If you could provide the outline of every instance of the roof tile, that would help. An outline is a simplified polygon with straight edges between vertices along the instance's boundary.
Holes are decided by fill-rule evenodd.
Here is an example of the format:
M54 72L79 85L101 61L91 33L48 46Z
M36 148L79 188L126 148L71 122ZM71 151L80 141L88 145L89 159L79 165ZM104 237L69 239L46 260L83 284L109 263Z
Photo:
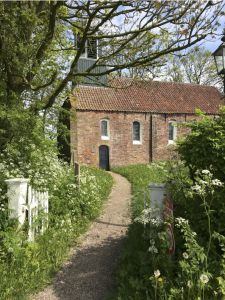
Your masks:
M207 113L212 114L218 113L219 107L224 104L224 96L214 87L191 84L155 81L133 80L128 79L122 80L113 80L110 87L78 86L74 91L72 99L72 105L76 107L77 110L85 110L133 112L144 112L167 113L194 113L196 108L198 108Z

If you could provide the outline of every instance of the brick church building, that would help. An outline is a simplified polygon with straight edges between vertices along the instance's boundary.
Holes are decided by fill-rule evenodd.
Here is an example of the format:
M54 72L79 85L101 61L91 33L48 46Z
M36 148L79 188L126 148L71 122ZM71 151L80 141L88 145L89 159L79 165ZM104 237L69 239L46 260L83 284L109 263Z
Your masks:
M206 114L214 116L218 114L219 107L223 105L224 99L220 92L214 87L189 84L166 82L124 79L122 80L114 80L109 86L85 85L78 86L74 91L71 101L72 111L76 114L75 118L71 118L70 131L71 152L75 161L77 161L81 164L96 166L108 170L112 167L117 166L140 163L147 163L156 160L162 160L170 158L171 153L171 149L175 143L177 138L187 133L187 129L178 125L196 119L195 110L197 108L205 112Z

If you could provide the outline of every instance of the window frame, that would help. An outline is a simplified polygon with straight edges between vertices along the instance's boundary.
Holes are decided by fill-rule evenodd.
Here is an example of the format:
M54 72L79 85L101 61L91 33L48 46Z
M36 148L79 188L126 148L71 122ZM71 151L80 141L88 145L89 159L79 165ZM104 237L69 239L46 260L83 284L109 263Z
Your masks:
M100 128L101 140L109 140L110 138L109 122L109 120L107 119L101 119L100 122ZM102 135L102 122L106 122L107 126L107 135Z
M84 51L81 53L80 58L84 58L92 60L97 60L99 57L98 41L96 38L96 58L90 57L88 55L88 51L89 43L87 39L85 42L85 44Z
M142 127L140 121L135 120L135 121L132 122L132 139L133 145L141 145L142 143ZM139 124L139 140L135 139L134 138L134 125L135 123Z
M176 143L177 135L177 121L175 120L169 120L168 123L168 144L171 145L169 144L174 144ZM173 132L173 139L170 139L170 127L172 124Z

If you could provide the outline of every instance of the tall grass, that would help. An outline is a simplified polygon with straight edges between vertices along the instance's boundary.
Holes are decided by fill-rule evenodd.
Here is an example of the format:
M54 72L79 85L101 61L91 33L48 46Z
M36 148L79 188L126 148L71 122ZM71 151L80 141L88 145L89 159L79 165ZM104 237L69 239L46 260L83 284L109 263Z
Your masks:
M113 169L113 171L120 174L128 179L131 184L133 200L132 199L131 207L132 217L134 218L138 216L143 209L144 205L144 201L145 197L149 199L149 194L148 185L151 183L162 183L165 178L165 171L163 167L164 163L159 164L145 164L131 165L123 167L117 167Z
M134 222L129 227L126 243L122 254L118 274L118 285L117 296L113 299L122 300L144 300L148 299L146 295L146 283L148 285L149 271L152 267L148 258L149 253L147 251L149 244L147 240L143 236L143 225L138 223ZM131 211L133 221L140 213L144 207L144 199L149 197L148 185L151 183L162 183L165 179L164 163L159 164L145 165L132 165L124 167L116 167L113 171L125 176L130 181L132 188L132 196Z

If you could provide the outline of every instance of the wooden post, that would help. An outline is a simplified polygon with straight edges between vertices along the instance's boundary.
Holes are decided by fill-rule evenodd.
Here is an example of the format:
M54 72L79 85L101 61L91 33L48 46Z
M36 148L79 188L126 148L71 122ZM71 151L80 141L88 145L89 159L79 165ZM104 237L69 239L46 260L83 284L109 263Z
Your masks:
M26 219L26 215L27 205L26 201L27 193L27 188L29 180L28 179L20 178L13 178L15 179L11 179L5 180L5 181L7 185L7 193L8 199L9 217L12 218L16 218L21 226L22 225L23 225Z
M78 186L79 188L80 184L80 167L79 163L75 162L74 163L74 170L75 178L75 182Z

